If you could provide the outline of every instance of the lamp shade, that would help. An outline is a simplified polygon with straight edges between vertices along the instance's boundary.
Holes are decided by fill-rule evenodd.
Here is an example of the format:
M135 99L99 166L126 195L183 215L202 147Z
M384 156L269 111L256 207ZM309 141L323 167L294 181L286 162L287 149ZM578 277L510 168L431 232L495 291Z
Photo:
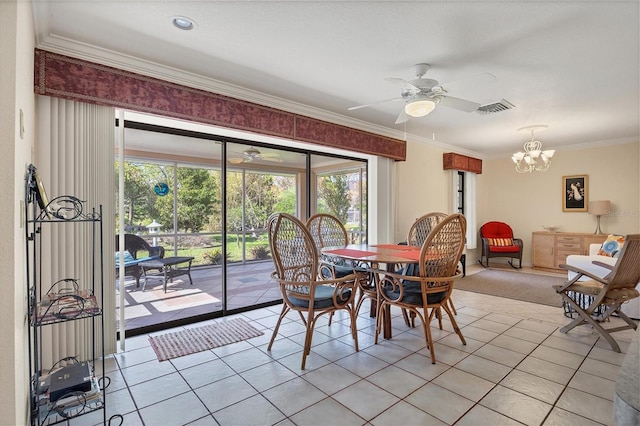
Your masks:
M611 202L608 200L603 200L599 201L589 201L588 206L589 214L598 216L605 215L609 215L611 208Z

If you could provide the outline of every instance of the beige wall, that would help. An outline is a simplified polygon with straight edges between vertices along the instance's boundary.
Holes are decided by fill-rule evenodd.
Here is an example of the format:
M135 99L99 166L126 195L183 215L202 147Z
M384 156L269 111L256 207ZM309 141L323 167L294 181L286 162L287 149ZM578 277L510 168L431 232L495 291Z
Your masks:
M626 234L639 232L640 227L639 174L639 142L567 151L557 151L549 170L543 173L519 174L515 172L513 163L508 158L483 161L483 174L478 177L478 225L490 220L499 220L509 223L517 236L523 239L525 247L523 263L531 265L531 232L544 230L542 226L559 225L562 231L593 233L596 228L596 218L585 212L570 213L562 211L563 190L562 176L588 174L588 200L611 200L613 215L601 218L601 227L604 233Z
M394 242L404 241L408 230L415 219L426 213L436 211L451 213L450 204L451 172L443 170L443 163L442 156L446 151L439 147L422 142L407 140L407 161L396 163L396 190L395 213Z
M0 267L3 279L3 290L0 299L0 357L0 400L2 404L0 411L0 424L15 425L28 424L28 397L27 328L25 324L26 311L25 264L24 230L21 217L24 192L26 166L30 161L34 144L35 120L35 103L33 91L33 53L35 44L31 2L9 0L0 2L0 110L0 138L2 149L0 157L0 198L5 205L0 222ZM20 135L20 110L24 118L24 135Z
M522 264L531 265L531 232L543 230L543 226L559 225L564 232L595 232L596 218L586 213L562 213L562 176L587 174L589 183L588 196L590 200L610 200L612 204L612 215L601 219L602 232L624 234L640 232L640 142L631 143L584 148L557 152L550 169L545 173L520 174L515 171L512 161L508 158L483 160L483 173L477 177L477 227L486 221L497 220L509 223L517 236L523 239L525 247ZM395 231L395 242L404 240L411 223L422 214L432 211L450 212L450 200L451 186L449 174L442 170L442 154L448 150L421 142L407 140L407 160L396 164L397 191ZM479 250L468 250L467 262L475 262L479 255Z

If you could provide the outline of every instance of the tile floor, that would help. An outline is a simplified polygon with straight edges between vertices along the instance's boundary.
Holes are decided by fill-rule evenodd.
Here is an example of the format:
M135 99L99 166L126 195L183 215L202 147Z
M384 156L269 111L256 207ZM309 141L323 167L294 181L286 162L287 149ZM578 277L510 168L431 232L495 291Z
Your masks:
M420 328L408 329L398 311L393 311L393 338L374 344L374 320L368 317L368 309L362 309L358 322L360 352L355 353L348 328L348 319L336 315L331 326L322 318L317 325L306 370L300 370L303 329L299 317L291 312L287 317L271 352L265 350L281 306L237 314L265 333L260 337L159 363L144 334L126 340L126 350L106 360L111 380L107 397L107 414L122 413L125 425L516 425L613 425L613 400L615 380L624 356L615 352L588 327L580 327L567 334L560 333L558 329L569 321L558 308L455 290L452 296L458 312L456 318L468 343L463 346L447 321L442 331L432 324L437 362L432 365ZM71 425L97 424L102 421L100 412L73 419ZM614 333L624 353L628 349L633 331Z

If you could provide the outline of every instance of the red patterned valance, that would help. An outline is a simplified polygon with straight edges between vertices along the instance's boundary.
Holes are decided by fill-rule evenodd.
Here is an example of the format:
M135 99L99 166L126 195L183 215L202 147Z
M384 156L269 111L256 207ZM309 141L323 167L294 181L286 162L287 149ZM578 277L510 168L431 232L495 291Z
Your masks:
M406 160L406 142L306 117L272 108L118 69L37 49L35 53L35 92L44 95L155 114L295 140L358 152L382 156L398 160Z

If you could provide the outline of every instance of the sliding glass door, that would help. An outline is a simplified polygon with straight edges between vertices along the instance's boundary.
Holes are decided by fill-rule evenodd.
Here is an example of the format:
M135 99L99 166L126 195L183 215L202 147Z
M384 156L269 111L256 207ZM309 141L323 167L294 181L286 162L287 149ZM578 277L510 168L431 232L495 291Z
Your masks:
M268 217L275 212L288 212L304 221L314 212L327 212L338 216L348 229L351 242L366 242L366 162L358 160L216 136L204 133L125 121L123 232L140 236L150 246L163 247L164 257L192 257L190 276L182 273L165 286L161 279L150 279L145 286L137 286L135 277L127 276L117 285L120 307L124 308L124 330L130 335L269 305L280 303L282 298L277 283L270 277L273 269L266 226ZM119 153L117 151L115 169L119 173ZM159 271L150 270L152 274L161 275ZM137 257L149 255L140 251Z
M300 217L305 210L301 202L305 186L306 154L280 150L270 147L259 147L235 143L227 143L226 195L227 273L226 285L227 303L226 309L230 311L268 304L282 299L276 282L270 278L273 269L266 226L268 217L275 212L286 212Z

